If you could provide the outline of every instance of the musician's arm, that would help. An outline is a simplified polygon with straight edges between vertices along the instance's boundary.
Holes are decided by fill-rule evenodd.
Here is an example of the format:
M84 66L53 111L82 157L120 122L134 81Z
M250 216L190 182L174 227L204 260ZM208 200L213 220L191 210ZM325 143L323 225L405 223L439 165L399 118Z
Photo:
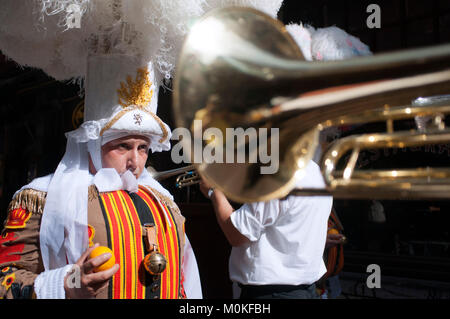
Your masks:
M227 239L232 246L241 246L249 241L247 237L243 235L236 229L231 220L231 216L234 210L225 195L219 190L214 190L214 191L211 197L211 200L213 204L216 215L217 220L219 225L224 233Z
M233 207L231 205L226 197L224 193L217 189L215 189L210 197L208 193L211 188L204 180L200 184L200 189L204 196L209 197L213 205L218 223L225 235L229 243L233 246L240 246L244 244L249 242L248 238L240 233L234 226L232 222L230 217L234 211Z

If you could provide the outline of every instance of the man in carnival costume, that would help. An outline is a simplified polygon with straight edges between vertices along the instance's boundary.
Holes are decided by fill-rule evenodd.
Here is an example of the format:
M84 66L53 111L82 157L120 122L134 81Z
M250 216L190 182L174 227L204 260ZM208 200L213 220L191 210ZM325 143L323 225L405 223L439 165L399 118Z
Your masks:
M151 177L145 168L148 153L170 150L170 128L156 115L159 86L172 75L178 50L192 20L213 8L233 4L253 6L275 16L282 1L219 1L211 0L97 1L91 0L51 1L5 0L0 3L0 51L21 65L40 68L57 80L84 80L85 106L84 122L77 130L67 133L66 153L53 174L36 179L16 192L9 206L7 219L2 232L0 267L0 297L8 298L202 298L201 285L194 253L184 232L184 220L170 193ZM102 264L111 257L108 253L89 259L90 253L98 244L112 249L116 264L107 270L94 272L94 268ZM164 269L155 270L143 261L156 251L159 255L156 261L166 265Z

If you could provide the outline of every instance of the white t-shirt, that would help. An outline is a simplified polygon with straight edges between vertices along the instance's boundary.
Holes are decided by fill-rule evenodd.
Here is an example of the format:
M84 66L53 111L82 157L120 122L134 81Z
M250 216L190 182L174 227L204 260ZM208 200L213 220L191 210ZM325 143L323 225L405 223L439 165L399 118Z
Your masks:
M231 220L234 226L245 236L249 239L250 243L237 247L233 247L229 262L230 280L243 284L257 285L280 284L290 285L311 284L321 278L326 271L323 256L327 232L327 224L332 205L332 196L290 196L285 199L245 204L239 209L232 213ZM297 182L297 186L321 188L324 184L319 168L314 162L310 161L306 168L305 176Z

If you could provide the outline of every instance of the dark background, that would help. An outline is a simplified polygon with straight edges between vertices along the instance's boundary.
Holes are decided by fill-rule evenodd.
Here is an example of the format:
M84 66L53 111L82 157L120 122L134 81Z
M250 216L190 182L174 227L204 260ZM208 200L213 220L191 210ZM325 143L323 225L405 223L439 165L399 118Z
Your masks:
M84 104L78 85L57 82L35 69L18 67L0 54L0 216L2 220L6 217L7 206L15 191L34 178L53 172L65 151L65 132L72 130L80 124L79 108ZM349 242L345 247L345 273L365 273L367 265L374 263L381 265L384 275L450 283L450 264L449 201L381 201L386 219L384 223L375 223L370 217L371 200L335 200L335 207L344 225ZM302 22L317 28L335 25L358 37L376 53L408 48L416 48L450 41L450 0L343 1L307 0L286 0L278 17L285 23ZM173 179L162 183L173 192L186 218L186 230L196 254L201 276L204 295L208 298L227 298L231 296L231 285L228 278L228 258L230 249L215 220L211 205L200 193L197 186L181 190L174 189ZM358 163L359 167L378 167L388 163L414 165L425 161L431 166L435 163L448 163L450 152L448 145L436 145L429 148L397 150L381 150L377 153L367 153ZM174 129L170 91L160 89L158 115ZM381 29L369 29L365 23L369 13L365 10L370 3L378 4L381 9ZM159 171L178 167L170 160L170 152L150 155L149 163ZM358 132L365 132L370 128L363 126L358 128Z

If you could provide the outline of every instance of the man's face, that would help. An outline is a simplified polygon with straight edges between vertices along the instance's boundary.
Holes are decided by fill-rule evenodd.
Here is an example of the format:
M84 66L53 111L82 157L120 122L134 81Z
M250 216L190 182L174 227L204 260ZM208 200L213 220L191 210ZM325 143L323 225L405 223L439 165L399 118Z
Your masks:
M148 157L149 141L146 137L135 135L131 135L111 141L102 146L102 164L103 168L115 168L120 175L129 169L137 179L145 169L145 165Z

